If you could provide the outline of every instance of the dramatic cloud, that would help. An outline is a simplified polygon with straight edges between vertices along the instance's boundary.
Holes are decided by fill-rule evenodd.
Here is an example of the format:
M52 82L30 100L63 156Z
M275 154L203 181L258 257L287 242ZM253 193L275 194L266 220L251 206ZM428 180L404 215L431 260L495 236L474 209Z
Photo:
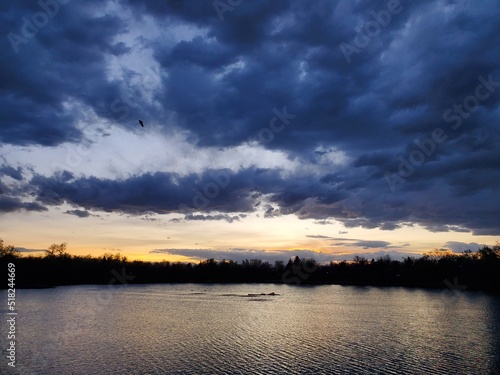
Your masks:
M361 247L365 249L372 248L387 248L390 244L390 242L384 241L367 241L363 240L361 241L357 241L350 245L351 246Z
M265 170L248 169L231 175L226 171L207 171L200 176L192 175L181 177L175 174L160 172L127 178L123 180L99 179L94 177L84 178L76 178L70 173L64 172L51 177L35 176L30 183L30 188L37 197L38 201L47 205L60 205L65 202L88 209L96 209L106 211L119 211L133 214L181 212L189 212L206 210L228 212L245 212L253 210L258 194L249 187L258 185L264 193L269 193L280 183L279 170ZM213 216L197 216L192 214L186 216L186 220L218 219Z
M40 211L47 211L47 208L35 202L24 202L19 199L6 196L0 194L0 213L4 213L17 211L21 210L42 212Z
M68 210L63 213L68 214L76 216L80 218L83 218L91 216L91 215L88 211L82 210Z
M224 221L236 224L255 211L264 221L291 215L325 225L340 222L346 228L379 229L390 232L417 225L433 233L450 232L500 236L500 25L500 4L495 1L401 1L392 6L377 1L244 1L223 11L210 1L125 0L120 2L91 0L83 2L57 2L49 11L34 1L1 2L0 112L0 213L47 210L51 206L71 205L64 213L88 218L90 210L140 215L177 213L184 215L171 221ZM391 242L334 238L356 248L385 248L394 246ZM184 137L183 147L163 149L150 139L175 135ZM58 147L66 147L65 165L48 152ZM43 23L34 14L47 13ZM142 161L133 165L130 154ZM145 128L138 126L138 119L144 119Z
M4 175L12 178L20 182L23 178L23 173L22 175L23 169L20 167L14 168L11 166L6 165L2 165L0 168L0 175Z
M237 215L233 215L233 216L225 214L209 215L201 215L189 214L184 216L184 220L205 221L211 221L224 220L230 223L234 221L240 221L241 218L246 216L243 214Z
M341 241L336 243L337 245L340 244L344 246L360 247L364 249L375 248L381 248L396 247L391 245L390 247L391 243L386 241L368 240L364 240L348 238L334 237L324 237L337 241Z

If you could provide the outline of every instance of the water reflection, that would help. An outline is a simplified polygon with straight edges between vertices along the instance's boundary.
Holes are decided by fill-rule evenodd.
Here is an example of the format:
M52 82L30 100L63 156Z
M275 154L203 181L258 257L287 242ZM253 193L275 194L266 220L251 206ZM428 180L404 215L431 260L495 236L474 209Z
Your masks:
M178 373L186 374L263 373L299 374L304 373L403 373L407 374L492 373L499 367L500 349L500 301L498 296L465 292L456 294L414 289L334 286L297 287L285 285L203 285L185 284L181 285L131 285L113 288L96 286L63 287L49 290L20 290L18 296L20 313L18 362L22 373L78 374L101 373L113 374Z

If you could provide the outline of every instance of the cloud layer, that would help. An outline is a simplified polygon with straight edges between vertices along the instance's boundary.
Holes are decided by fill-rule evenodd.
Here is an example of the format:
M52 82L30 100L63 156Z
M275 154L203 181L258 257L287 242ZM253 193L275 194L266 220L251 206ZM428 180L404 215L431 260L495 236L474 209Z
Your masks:
M34 151L64 145L94 144L88 129L93 128L104 137L113 126L140 137L137 120L142 117L147 127L161 134L182 133L193 148L228 150L244 146L256 152L251 160L227 159L227 168L205 168L202 172L181 174L172 170L140 171L123 168L105 178L79 172L77 168L47 174L3 153L0 168L0 212L41 211L67 202L75 208L66 212L84 219L94 211L123 212L135 215L178 212L187 220L244 220L244 214L258 211L266 218L287 215L323 221L338 220L348 227L378 228L388 230L419 224L434 232L450 231L500 235L500 108L499 27L500 5L494 1L400 1L390 14L386 4L373 1L318 1L306 4L300 1L245 1L222 14L208 1L185 2L146 0L129 0L119 3L90 1L65 3L53 1L49 10L34 2L1 3L0 12L2 35L0 65L0 140L2 145ZM260 150L278 151L301 170L281 163L261 169L258 164ZM390 243L358 240L350 243L363 248L386 248ZM160 150L140 149L152 157ZM354 48L346 58L345 44ZM104 165L117 156L110 153ZM172 158L188 157L179 153Z
M297 256L302 259L308 259L312 258L321 263L328 263L334 261L351 261L357 256L372 259L376 259L388 256L393 260L400 261L407 257L416 257L414 253L407 253L395 251L381 251L365 253L345 253L339 254L322 252L307 250L291 250L271 251L251 249L233 249L224 251L220 250L206 249L156 249L149 253L154 254L179 255L198 260L214 259L219 261L228 260L239 262L246 260L258 259L272 264L276 261L282 261L286 262L293 257Z

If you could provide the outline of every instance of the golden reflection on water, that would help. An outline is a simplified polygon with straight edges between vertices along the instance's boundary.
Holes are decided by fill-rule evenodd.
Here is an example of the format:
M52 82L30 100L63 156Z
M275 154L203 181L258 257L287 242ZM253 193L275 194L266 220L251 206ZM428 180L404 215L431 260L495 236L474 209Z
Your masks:
M20 290L18 296L21 315L19 322L19 365L25 373L78 374L100 373L117 374L165 373L200 374L246 373L250 374L269 373L373 373L435 373L490 373L498 364L500 349L499 297L467 292L456 295L450 292L399 288L324 286L313 287L259 284L236 285L180 284L176 285L79 286L42 290Z

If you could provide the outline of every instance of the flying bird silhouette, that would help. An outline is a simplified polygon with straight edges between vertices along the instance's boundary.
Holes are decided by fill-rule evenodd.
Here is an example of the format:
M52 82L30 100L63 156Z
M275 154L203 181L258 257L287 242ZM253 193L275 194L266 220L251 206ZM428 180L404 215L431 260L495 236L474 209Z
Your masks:
M143 127L144 127L144 124L142 120L139 120L139 124Z

